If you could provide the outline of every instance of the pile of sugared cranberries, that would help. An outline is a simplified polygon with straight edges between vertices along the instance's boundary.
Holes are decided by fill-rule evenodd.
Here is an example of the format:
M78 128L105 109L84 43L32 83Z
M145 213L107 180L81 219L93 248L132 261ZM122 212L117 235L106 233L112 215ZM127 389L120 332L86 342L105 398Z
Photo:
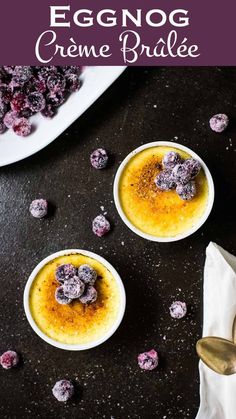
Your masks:
M175 189L177 193L182 200L189 200L193 199L196 194L196 185L194 179L199 173L201 169L201 165L199 161L193 158L190 158L185 160L181 159L180 155L173 151L169 151L163 158L162 162L163 170L159 172L155 179L155 183L158 188L162 191L169 191Z
M63 305L70 304L73 300L78 299L83 304L91 304L97 300L97 292L94 286L97 279L97 273L91 266L87 264L83 264L78 268L71 264L66 264L58 266L56 270L55 275L56 279L60 284L55 293L55 298L58 303Z
M81 85L79 78L80 68L76 66L45 66L41 67L31 66L0 66L0 135L8 128L13 130L15 134L23 137L27 136L31 133L32 127L29 118L34 114L40 112L45 118L52 118L56 113L59 106L63 104L68 97L70 93L77 91Z

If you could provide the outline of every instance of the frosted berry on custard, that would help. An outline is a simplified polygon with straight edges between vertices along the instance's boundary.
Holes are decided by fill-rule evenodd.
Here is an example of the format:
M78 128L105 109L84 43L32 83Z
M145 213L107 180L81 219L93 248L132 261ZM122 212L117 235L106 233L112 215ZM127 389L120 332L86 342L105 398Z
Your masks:
M65 296L64 289L64 288L65 287L61 286L57 288L55 292L55 299L59 304L66 305L71 303L72 301L73 300Z
M149 371L154 369L158 366L159 360L158 354L154 349L150 350L150 351L142 353L138 355L138 364L141 369L145 370L149 370Z
M199 173L201 169L201 165L199 161L193 158L188 158L190 159L186 159L183 164L184 166L187 170L191 176L191 179L195 178Z
M90 304L94 303L97 299L97 293L96 289L92 286L87 286L83 294L79 299L82 304Z
M83 281L86 285L94 285L95 282L97 278L97 274L95 270L89 265L87 264L83 264L85 265L81 265L78 269L78 275L79 279Z
M84 292L85 288L85 284L76 276L73 276L75 277L69 279L64 282L63 287L64 295L70 299L76 299L80 297Z
M175 166L176 165L182 162L182 160L180 156L177 152L171 151L167 153L166 153L163 158L162 163L164 168L167 169L172 170Z
M69 279L72 278L77 275L77 269L74 265L70 264L63 264L59 266L58 266L55 273L55 276L58 282L63 283L64 283L64 281Z
M183 185L182 184L178 184L176 188L176 191L179 196L182 200L189 200L193 199L196 195L196 185L194 181L191 181Z
M184 163L182 164L177 164L173 169L172 174L173 178L176 183L185 184L191 180L191 173L188 167L184 165Z
M158 188L159 189L163 191L169 191L175 188L176 184L174 180L173 181L172 171L168 170L163 170L165 171L162 171L157 175L155 179L155 183Z

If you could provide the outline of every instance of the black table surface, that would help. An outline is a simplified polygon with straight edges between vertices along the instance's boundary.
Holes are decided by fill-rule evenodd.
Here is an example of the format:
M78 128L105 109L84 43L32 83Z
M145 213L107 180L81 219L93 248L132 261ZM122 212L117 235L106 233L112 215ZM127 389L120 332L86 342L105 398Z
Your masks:
M0 352L12 347L22 355L22 362L19 367L8 371L0 369L0 418L6 418L138 418L155 418L166 419L195 418L199 403L198 360L195 351L195 343L201 335L203 270L206 245L213 240L236 255L235 215L236 211L235 165L236 139L236 68L188 68L129 68L90 109L52 144L37 154L23 161L0 170L0 216L1 250L0 270L1 284L0 325ZM106 343L92 350L81 352L71 352L60 350L48 345L33 332L25 317L22 300L24 287L30 273L37 263L49 254L67 248L79 248L93 251L107 258L119 272L124 282L127 295L127 310L120 328ZM216 194L214 208L207 222L197 233L182 241L166 244L150 242L135 235L124 225L115 208L112 191L113 179L120 162L132 150L142 144L157 140L170 140L189 146L201 156L211 171L215 182ZM76 398L66 404L60 403L52 396L51 389L56 380L69 377L76 385ZM33 219L28 212L29 203L37 197L46 197L54 207L54 213L44 220ZM157 349L160 355L160 366L152 372L141 371L137 365L137 354L152 348ZM102 211L106 211L112 225L112 232L104 238L96 238L91 230L91 220ZM91 151L101 146L110 151L110 166L101 172L90 167L89 156ZM213 133L209 127L209 118L220 111L230 116L230 127L222 134ZM170 318L168 307L176 298L188 303L188 315L180 321Z

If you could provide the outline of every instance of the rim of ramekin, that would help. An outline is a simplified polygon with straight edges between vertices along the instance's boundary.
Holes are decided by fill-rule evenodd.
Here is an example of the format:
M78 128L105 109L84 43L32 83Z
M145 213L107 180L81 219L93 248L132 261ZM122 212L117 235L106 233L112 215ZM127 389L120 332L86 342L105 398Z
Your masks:
M48 256L38 263L30 275L25 286L23 300L26 317L30 325L36 334L47 343L59 349L75 351L80 351L94 348L103 343L113 335L120 325L124 316L126 305L126 295L124 286L120 276L113 266L104 258L96 253L81 249L67 249L65 250L58 251ZM30 289L37 275L46 264L60 256L72 255L73 254L81 254L94 259L103 264L112 274L119 288L120 302L119 312L114 323L107 333L101 338L86 344L65 344L57 341L47 336L37 325L31 313L29 301Z
M205 222L209 216L211 212L213 205L214 201L215 193L214 183L210 172L207 166L203 160L194 151L187 147L181 144L170 141L155 141L140 146L128 154L124 160L121 163L116 173L114 181L113 190L114 200L116 208L120 216L123 221L127 226L132 231L139 236L150 241L159 242L164 242L166 243L178 241L188 237L196 232ZM129 161L137 154L144 150L148 148L156 147L159 146L163 146L175 148L186 152L192 157L197 159L200 162L206 176L208 184L208 201L207 206L202 216L194 226L190 229L182 233L175 236L167 237L161 237L152 235L144 232L139 229L132 224L124 212L120 200L119 191L119 187L120 179L124 169Z

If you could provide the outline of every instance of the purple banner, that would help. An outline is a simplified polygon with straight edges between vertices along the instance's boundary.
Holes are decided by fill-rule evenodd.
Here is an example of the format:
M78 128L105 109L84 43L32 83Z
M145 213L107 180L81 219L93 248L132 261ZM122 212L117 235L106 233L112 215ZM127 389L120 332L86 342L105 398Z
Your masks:
M29 0L9 1L1 5L0 24L0 35L1 65L139 65L157 66L168 65L176 66L181 65L211 65L236 65L235 42L236 36L235 14L236 6L234 0L218 1L206 0L202 2L195 0L122 0L116 1L101 0L97 2L90 0L75 0L71 1L61 0L47 0L35 1Z

